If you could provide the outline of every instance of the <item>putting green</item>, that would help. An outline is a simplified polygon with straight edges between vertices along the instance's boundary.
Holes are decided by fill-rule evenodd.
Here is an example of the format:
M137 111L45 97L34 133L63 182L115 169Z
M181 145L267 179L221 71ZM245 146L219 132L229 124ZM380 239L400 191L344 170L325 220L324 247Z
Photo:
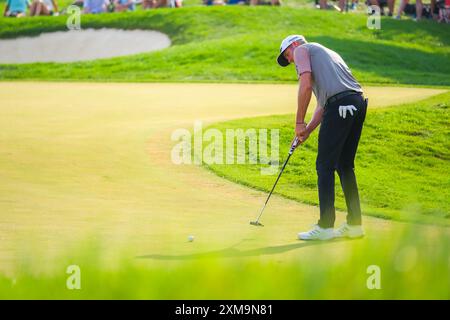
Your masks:
M3 82L0 88L0 237L0 271L7 272L14 270L14 266L31 252L42 257L41 269L51 268L51 259L68 253L85 241L100 241L104 258L115 258L124 250L133 257L156 254L185 255L218 251L232 247L264 259L275 257L281 260L314 254L314 247L295 240L297 232L306 229L317 220L319 209L274 196L264 215L265 228L252 228L248 223L255 218L266 194L228 182L197 166L172 164L170 152L175 143L169 138L176 128L192 129L194 120L202 120L205 124L235 118L295 112L297 86L288 85L148 84ZM366 92L371 102L371 109L425 98L446 91L433 89L368 87ZM365 217L364 222L369 235L386 236L395 229L402 229L403 223ZM346 241L323 244L338 252L346 249ZM449 232L446 228L423 226L422 230ZM186 241L190 234L196 236L193 244ZM344 220L344 215L339 213L337 224Z

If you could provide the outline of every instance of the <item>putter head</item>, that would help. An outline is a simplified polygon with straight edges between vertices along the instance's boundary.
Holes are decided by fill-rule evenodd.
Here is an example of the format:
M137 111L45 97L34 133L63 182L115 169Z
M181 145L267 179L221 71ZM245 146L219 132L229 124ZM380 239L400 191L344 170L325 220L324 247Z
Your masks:
M258 226L263 227L264 225L257 221L251 221L250 224L254 226Z

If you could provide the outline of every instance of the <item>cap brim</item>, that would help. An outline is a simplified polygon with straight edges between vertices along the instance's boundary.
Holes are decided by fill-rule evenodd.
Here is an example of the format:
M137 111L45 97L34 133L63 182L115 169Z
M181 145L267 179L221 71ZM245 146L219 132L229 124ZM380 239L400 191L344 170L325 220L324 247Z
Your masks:
M289 64L288 60L284 57L283 52L278 56L277 61L280 66L285 67L289 65Z

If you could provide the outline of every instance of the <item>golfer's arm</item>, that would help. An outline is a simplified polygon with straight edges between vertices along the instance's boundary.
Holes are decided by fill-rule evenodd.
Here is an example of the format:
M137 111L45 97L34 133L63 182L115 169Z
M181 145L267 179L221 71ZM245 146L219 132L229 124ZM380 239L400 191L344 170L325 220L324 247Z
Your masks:
M300 77L300 84L298 94L298 105L296 121L297 124L304 123L304 121L308 106L311 98L312 93L312 89L311 72L304 72Z
M314 112L313 116L311 120L308 124L306 128L306 130L310 133L315 130L320 123L321 123L324 111L324 108L319 105L318 104Z

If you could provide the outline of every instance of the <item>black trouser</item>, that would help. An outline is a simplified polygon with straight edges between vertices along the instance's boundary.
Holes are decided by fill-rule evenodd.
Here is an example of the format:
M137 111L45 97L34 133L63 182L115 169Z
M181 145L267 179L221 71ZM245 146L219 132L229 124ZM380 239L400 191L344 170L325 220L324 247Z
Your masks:
M362 95L350 95L336 101L326 106L323 116L319 134L318 151L316 163L316 168L318 176L318 185L320 209L320 219L318 223L321 228L330 228L334 226L335 218L335 178L334 171L338 172L345 198L348 211L347 222L350 225L361 225L361 214L360 203L356 179L354 171L354 160L367 110L367 104ZM345 120L339 113L339 106L353 106L357 109L352 114L347 110Z

